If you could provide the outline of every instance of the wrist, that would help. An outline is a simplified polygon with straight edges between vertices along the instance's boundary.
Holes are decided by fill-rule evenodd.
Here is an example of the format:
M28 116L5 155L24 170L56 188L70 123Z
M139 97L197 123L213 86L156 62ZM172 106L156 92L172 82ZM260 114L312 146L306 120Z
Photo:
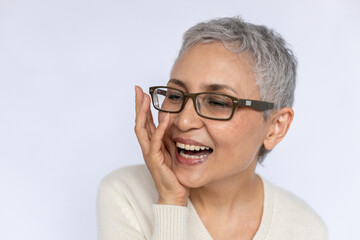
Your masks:
M157 200L157 204L164 205L168 205L183 206L187 206L187 198L183 199L164 199L159 197L158 202Z

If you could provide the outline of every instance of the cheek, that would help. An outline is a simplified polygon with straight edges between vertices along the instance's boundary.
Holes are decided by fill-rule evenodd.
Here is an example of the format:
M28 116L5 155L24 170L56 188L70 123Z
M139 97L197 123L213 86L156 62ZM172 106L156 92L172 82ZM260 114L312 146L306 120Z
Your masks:
M242 115L227 124L221 124L213 126L213 128L209 129L209 133L211 131L215 145L221 152L221 154L225 154L230 157L252 156L255 151L256 153L259 147L262 143L262 125L257 118L252 118L248 115Z

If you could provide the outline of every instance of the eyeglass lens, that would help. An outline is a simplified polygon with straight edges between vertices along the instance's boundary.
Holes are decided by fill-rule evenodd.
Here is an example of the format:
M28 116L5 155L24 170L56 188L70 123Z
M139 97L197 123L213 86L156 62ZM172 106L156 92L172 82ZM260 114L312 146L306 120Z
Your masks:
M226 119L230 117L232 113L233 109L233 103L232 99L226 96L218 94L205 93L197 95L195 103L198 114L205 117L221 119ZM186 98L183 93L177 90L168 88L156 88L153 93L153 99L154 107L159 110L171 112L177 112L181 109L185 99Z

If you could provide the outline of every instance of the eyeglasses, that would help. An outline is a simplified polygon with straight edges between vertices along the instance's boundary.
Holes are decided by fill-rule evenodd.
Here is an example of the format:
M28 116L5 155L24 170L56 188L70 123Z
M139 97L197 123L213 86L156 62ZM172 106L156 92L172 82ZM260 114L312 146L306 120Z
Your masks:
M154 108L162 112L177 113L182 111L189 97L193 100L195 110L199 116L209 119L220 120L230 120L232 117L237 107L249 107L259 111L263 111L271 109L275 106L273 103L254 100L240 99L225 94L209 92L189 93L183 91L175 88L163 86L156 86L148 88L151 96Z

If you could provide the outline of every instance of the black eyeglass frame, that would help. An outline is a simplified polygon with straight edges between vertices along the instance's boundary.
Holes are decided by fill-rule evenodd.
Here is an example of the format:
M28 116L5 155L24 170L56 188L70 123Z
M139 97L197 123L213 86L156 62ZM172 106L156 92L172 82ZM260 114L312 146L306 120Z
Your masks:
M204 118L216 120L230 120L233 116L236 108L241 107L249 107L254 109L258 111L264 111L269 110L274 108L274 103L267 102L255 100L237 98L229 95L220 93L208 92L191 93L185 92L176 88L165 86L153 86L149 88L149 92L151 97L154 108L158 110L159 111L173 113L177 113L181 112L186 104L188 99L191 98L193 102L196 113L200 116ZM214 118L202 115L198 110L196 104L196 100L197 96L202 94L212 94L219 95L227 97L231 99L233 103L232 112L229 118L224 119L222 118ZM157 108L154 103L154 99L153 94L156 88L163 88L172 89L181 92L185 98L184 99L181 108L177 111L168 111Z

